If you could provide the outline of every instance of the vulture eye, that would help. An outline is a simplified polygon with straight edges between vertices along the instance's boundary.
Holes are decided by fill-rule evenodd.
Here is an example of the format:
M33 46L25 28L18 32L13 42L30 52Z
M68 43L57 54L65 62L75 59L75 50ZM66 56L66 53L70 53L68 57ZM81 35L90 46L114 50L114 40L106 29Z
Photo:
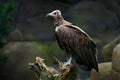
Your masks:
M56 15L56 12L52 13L55 15Z

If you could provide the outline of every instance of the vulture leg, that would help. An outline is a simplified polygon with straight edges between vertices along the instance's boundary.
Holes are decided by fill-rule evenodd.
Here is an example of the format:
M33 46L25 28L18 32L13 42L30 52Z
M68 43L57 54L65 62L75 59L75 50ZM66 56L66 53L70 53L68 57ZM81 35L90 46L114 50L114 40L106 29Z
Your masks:
M65 50L68 56L68 58L67 62L64 62L64 66L69 65L71 64L72 60L72 56L69 51L70 50Z
M65 52L66 52L68 56L68 60L70 60L71 57L72 59L72 56L69 50L65 50Z

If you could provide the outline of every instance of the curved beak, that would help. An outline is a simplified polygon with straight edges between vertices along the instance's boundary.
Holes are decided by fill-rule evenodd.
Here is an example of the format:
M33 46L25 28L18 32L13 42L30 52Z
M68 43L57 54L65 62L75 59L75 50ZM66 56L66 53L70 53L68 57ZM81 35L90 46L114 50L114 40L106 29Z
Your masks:
M54 15L52 13L48 13L47 15L46 13L46 17L52 16L51 17Z

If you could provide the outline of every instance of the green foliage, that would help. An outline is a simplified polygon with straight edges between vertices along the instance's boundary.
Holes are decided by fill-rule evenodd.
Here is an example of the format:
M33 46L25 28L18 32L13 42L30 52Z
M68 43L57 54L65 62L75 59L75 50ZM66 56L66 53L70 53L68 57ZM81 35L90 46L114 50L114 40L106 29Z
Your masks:
M46 58L46 62L48 65L52 65L52 62L54 62L53 56L54 58L54 56L60 59L60 57L64 55L63 53L62 55L63 52L59 47L57 43L55 42L52 43L47 45L46 44L38 43L36 45L38 49L39 47L40 53L41 51L40 56L42 56L45 60Z
M1 41L3 37L7 36L14 28L11 23L12 22L14 18L13 17L15 10L17 6L17 4L12 0L10 2L2 4L0 7L0 47L2 47L4 45L2 41Z
M14 21L14 16L13 18L15 10L17 6L17 4L13 1L15 0L11 0L7 3L4 3L0 5L0 48L4 46L4 42L1 40L6 36L7 36L14 28L11 23L12 23L13 19ZM8 60L8 56L5 54L4 53L1 49L0 52L0 67L2 67L4 63Z

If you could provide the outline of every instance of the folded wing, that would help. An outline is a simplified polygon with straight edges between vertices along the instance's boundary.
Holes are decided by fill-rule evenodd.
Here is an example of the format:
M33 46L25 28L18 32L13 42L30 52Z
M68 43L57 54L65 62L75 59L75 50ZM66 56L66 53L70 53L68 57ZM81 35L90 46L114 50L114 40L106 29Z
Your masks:
M89 37L87 33L86 33L82 30L76 26L72 25L62 25L56 33L56 37L59 45L61 49L66 50L68 50L72 56L75 61L79 64L82 64L89 67L90 69L94 68L97 72L98 71L98 67L97 58L96 56L98 52L97 51L96 45L94 44L93 40Z

